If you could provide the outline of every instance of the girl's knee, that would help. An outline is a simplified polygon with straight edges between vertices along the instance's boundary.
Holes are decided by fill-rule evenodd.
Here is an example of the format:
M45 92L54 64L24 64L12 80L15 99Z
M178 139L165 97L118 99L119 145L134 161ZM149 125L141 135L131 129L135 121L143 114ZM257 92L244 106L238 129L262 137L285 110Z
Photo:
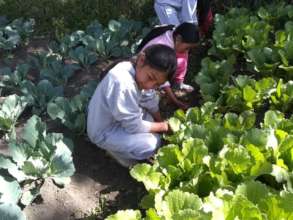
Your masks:
M136 149L135 149L131 152L132 156L136 158L138 160L143 160L148 158L154 155L161 142L160 137L158 134L149 134L148 137L143 140L141 140L139 144Z
M151 134L149 138L147 139L146 144L148 147L149 148L155 150L160 146L161 142L161 140L160 135L156 134Z

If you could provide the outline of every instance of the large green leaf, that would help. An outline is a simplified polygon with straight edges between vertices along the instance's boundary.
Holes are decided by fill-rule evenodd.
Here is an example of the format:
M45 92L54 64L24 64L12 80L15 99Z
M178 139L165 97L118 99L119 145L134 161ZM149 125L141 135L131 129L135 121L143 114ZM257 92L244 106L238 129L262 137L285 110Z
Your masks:
M263 184L259 182L255 181L251 181L242 184L238 186L235 192L236 195L241 195L245 197L249 200L255 204L261 203L259 202L268 198L267 197L269 196L269 189Z
M159 189L162 187L160 183L163 176L160 172L156 172L153 167L147 164L137 164L132 168L130 172L131 176L139 182L143 182L147 190L158 189Z
M16 95L13 95L6 97L4 101L1 106L0 113L0 130L9 131L10 131L15 124L18 118L25 108L28 103L25 99L24 97L20 97Z
M161 220L161 218L160 218L155 210L156 209L150 208L152 209L148 209L146 212L146 216L145 220Z
M0 204L2 203L6 203L17 204L21 196L22 192L20 186L16 180L12 178L5 176L0 176Z
M42 122L40 118L38 116L34 115L29 119L25 125L23 132L23 136L22 137L30 146L34 148L37 146L37 142L42 135L45 135L46 131L46 124Z
M172 131L175 132L179 131L180 129L181 121L179 119L172 117L174 118L170 118L168 121L169 126L170 126Z
M1 204L0 205L0 219L3 220L25 220L26 218L19 207L20 206L18 206L14 204L7 203L3 203Z
M174 166L176 167L178 163L182 161L184 158L182 154L182 153L177 145L167 145L166 147L160 148L156 156L157 161L158 159L159 164L162 168L166 168L169 166Z
M21 85L21 92L28 98L30 103L33 107L33 112L37 112L35 113L40 114L46 109L47 103L48 103L56 97L61 96L63 96L63 86L58 86L54 87L51 82L45 79L41 80L41 82L40 80L36 86L32 81L28 80L23 81Z
M211 218L211 216L210 215L203 212L199 212L194 210L188 209L184 210L182 210L175 214L172 218L174 220L205 220L210 220Z
M56 143L56 149L53 156L52 157L50 165L51 173L51 175L58 178L63 177L69 177L73 175L75 171L74 165L73 162L72 153L68 147L63 141L60 141Z
M255 177L265 174L271 173L273 168L271 163L267 161L266 155L262 153L260 148L257 147L252 144L249 144L245 146L248 150L250 155L251 155L254 160L254 164L251 168L250 173L251 176L255 176Z
M25 174L32 177L41 178L46 176L44 174L47 172L48 168L48 162L46 161L42 158L32 158L32 157L30 158L24 162L23 166L21 167Z
M9 173L11 175L20 182L24 180L26 177L26 176L23 171L20 170L18 166L14 163L12 161L9 157L3 156L5 155L0 154L0 168L3 169L7 169L7 170Z
M199 139L191 139L184 141L182 147L182 152L185 158L184 160L188 159L192 164L203 164L203 158L208 155L208 149L203 140Z
M225 113L224 120L224 127L232 131L236 131L241 129L241 125L239 120L238 119L238 115L234 113L227 113L226 115Z
M32 154L33 150L28 144L24 143L18 143L15 141L11 141L9 144L9 151L14 163L15 161L20 168L23 164L29 157Z
M264 122L264 127L277 128L278 124L284 119L284 117L283 113L276 111L268 111L265 113Z
M58 118L65 126L79 134L83 134L85 130L86 124L86 122L85 111L88 98L83 92L83 95L77 95L70 99L69 99L62 97L58 97L48 104L47 109L47 111L50 117L54 120Z
M79 46L75 48L70 50L69 52L69 56L73 59L81 64L82 66L87 67L91 65L97 61L97 57L95 53L82 46Z
M247 149L240 145L239 145L233 144L235 145L231 145L226 148L223 148L221 154L223 154L223 159L229 164L231 171L232 169L235 174L244 174L249 171L252 165L251 157L248 152Z
M177 215L180 211L187 210L199 211L202 207L202 202L200 198L197 195L186 192L183 192L179 190L173 190L175 191L170 191L165 197L163 202L164 204L162 212L164 217L168 219L172 219L172 216Z
M256 95L257 94L253 88L248 85L244 87L243 92L243 96L244 100L248 103L253 103L255 101ZM248 106L251 107L253 106Z
M269 138L268 138L270 134L269 131L255 128L254 128L250 130L249 130L242 136L242 140L241 141L244 145L248 144L252 144L256 146L261 148L265 148L267 144Z
M227 204L225 212L225 219L228 220L242 219L246 219L263 220L262 214L258 207L251 202L245 197L241 196L235 196L231 202L230 200Z
M24 204L22 205L27 206L31 204L36 198L40 193L40 187L35 187L33 188L28 190L24 192L23 193L21 199L21 204Z
M54 133L46 133L46 126L38 116L34 115L28 121L23 130L22 139L14 140L9 143L9 149L12 158L0 155L0 168L9 170L7 171L20 182L24 180L29 184L32 184L39 180L43 180L48 177L52 177L56 183L60 186L70 181L70 177L74 174L75 170L72 157L73 143L70 139L64 138L62 134ZM27 205L38 195L40 188L30 187L25 193L22 199L23 204Z
M125 220L123 219L132 220L140 220L142 219L140 211L136 210L122 210L124 211L120 210L122 211L118 211L116 214L108 216L105 220Z
M292 193L285 193L285 195L281 196L275 195L271 196L265 200L263 202L260 207L263 211L267 217L268 220L283 219L292 219L293 217L293 213L292 206L293 200Z

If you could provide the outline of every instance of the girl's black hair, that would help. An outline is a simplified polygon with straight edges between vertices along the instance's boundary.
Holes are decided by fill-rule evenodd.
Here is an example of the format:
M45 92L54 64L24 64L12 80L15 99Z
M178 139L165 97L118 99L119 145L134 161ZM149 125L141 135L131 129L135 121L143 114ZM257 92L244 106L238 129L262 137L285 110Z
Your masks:
M173 25L168 25L158 26L152 29L144 38L138 47L136 52L140 52L143 48L148 42L170 30L174 30L173 35L174 38L179 35L181 36L183 42L186 43L197 43L199 40L199 30L197 24L185 22L176 27Z
M177 62L175 50L165 45L159 44L155 45L152 45L143 51L145 55L145 60L144 64L149 66L155 69L166 73L167 75L167 79L170 80L172 79L177 67ZM129 58L119 59L108 65L105 69L104 68L100 74L99 80L101 81L114 66L121 62L128 61L132 62L135 65L137 57L133 57Z
M164 72L167 74L167 79L170 81L172 79L177 67L177 62L175 50L165 45L161 44L156 44L146 48L143 52L145 55L145 65L149 65L152 68L159 71Z
M174 39L179 35L181 36L182 42L187 43L192 43L190 44L198 43L200 39L199 33L199 29L197 25L193 23L192 23L185 22L181 24L174 30L173 35Z

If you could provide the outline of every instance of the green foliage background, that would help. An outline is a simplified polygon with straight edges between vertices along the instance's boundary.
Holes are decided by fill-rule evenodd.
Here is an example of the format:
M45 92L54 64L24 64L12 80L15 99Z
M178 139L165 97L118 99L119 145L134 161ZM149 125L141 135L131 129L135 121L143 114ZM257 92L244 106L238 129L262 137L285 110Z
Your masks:
M142 21L146 21L151 17L155 16L153 8L153 0L0 0L0 16L6 16L10 19L22 17L27 18L34 18L36 21L38 33L50 33L59 36L64 34L81 28L83 29L91 22L96 19L103 24L107 24L110 19L116 19L120 17L124 17Z
M154 0L0 0L0 16L6 16L10 19L21 18L19 17L30 18L34 18L37 24L36 28L37 33L47 34L48 33L62 37L65 33L69 33L78 29L83 29L91 22L96 19L103 24L107 24L110 19L117 19L121 17L147 22L149 18L151 18L155 16L153 5ZM237 7L244 6L252 9L264 4L269 4L273 2L270 0L212 0L212 6L215 12L224 12L230 7ZM292 0L274 0L274 2L280 2L284 1L288 2L292 2Z

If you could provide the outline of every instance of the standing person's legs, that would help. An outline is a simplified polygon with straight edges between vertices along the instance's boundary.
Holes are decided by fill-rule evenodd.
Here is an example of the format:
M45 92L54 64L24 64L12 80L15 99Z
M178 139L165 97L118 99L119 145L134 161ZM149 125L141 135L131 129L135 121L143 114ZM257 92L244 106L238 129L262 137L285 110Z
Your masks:
M211 9L211 0L198 0L197 7L197 12L198 22L200 30L200 33L202 36L207 34L213 22L213 15Z
M178 11L174 7L164 4L159 4L155 3L154 6L156 13L159 19L161 24L173 24L173 25L177 26L181 23L180 22L178 18Z
M211 9L209 9L209 11L207 15L203 21L204 22L201 22L199 26L200 28L201 33L204 35L206 35L207 34L209 30L212 25L213 21L213 15Z
M197 0L182 0L182 6L179 14L179 18L182 24L184 22L194 23L198 24L197 13L196 15L197 5Z

